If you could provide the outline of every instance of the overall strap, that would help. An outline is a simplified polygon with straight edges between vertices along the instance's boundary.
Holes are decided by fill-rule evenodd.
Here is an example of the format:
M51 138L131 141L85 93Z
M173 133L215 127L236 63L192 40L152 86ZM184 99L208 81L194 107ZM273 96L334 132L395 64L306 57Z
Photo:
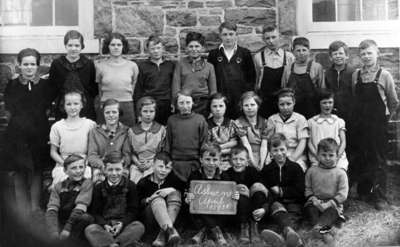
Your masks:
M286 60L286 52L284 49L283 52L284 53L283 56L283 63L282 67L285 67L287 63Z
M294 73L294 63L295 65L294 61L291 65L291 73Z
M265 53L264 55L265 51L266 50L262 50L261 52L261 56L262 66L265 67L266 66L265 57Z
M362 82L361 75L361 69L359 69L357 75L357 82Z
M306 72L308 75L310 72L313 60L310 60L307 65Z
M376 74L374 81L376 83L378 83L380 75L381 75L382 70L380 67L378 71Z

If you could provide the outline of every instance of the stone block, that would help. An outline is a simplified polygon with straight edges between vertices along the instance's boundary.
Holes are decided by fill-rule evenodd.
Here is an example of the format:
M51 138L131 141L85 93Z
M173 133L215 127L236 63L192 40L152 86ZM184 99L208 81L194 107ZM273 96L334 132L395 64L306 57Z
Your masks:
M267 8L274 7L275 5L275 0L235 0L235 3L237 7L262 7Z
M179 50L179 45L177 39L172 37L165 37L164 39L163 37L164 48L165 46L165 51L168 53L177 53Z
M176 10L172 11L167 11L166 16L167 21L167 25L174 26L184 26L182 27L194 26L198 23L197 22L196 12L191 10L182 10L174 11Z
M166 9L171 8L181 8L186 7L186 5L185 1L177 0L153 0L148 2L148 4L151 6L159 6Z
M218 28L216 27L200 27L198 28L188 28L182 29L180 33L179 34L179 39L181 51L185 51L185 39L188 32L194 31L202 33L205 37L206 41L206 49L209 50L216 48L219 44L220 42Z
M257 52L259 50L263 47L265 46L265 44L262 40L261 35L241 35L239 36L238 37L238 43L239 45L248 49L253 53Z
M287 35L295 35L296 33L296 7L298 3L296 0L279 0L278 3L279 18L278 23L279 28L281 33Z
M212 15L222 15L224 13L223 9L213 8L209 10L209 14Z
M211 8L219 7L222 8L228 8L233 6L232 1L228 0L223 0L225 1L207 1L206 3L206 7Z
M273 9L259 9L243 8L235 9L231 8L233 9L227 9L225 12L225 20L234 22L238 24L246 25L251 26L257 26L267 24L272 24L276 23L276 11Z
M188 4L188 8L200 8L204 7L204 3L203 2L195 1L190 1Z
M252 33L253 29L252 27L238 26L237 29L237 34L248 34Z
M136 7L138 6L130 6L128 7L121 7L115 8L115 21L116 31L120 32L129 36L143 37L147 37L152 34L157 33L161 34L163 29L164 23L164 15L161 9L147 7L145 6Z
M174 36L178 33L177 32L176 28L170 27L165 27L164 31L164 35L167 36Z
M200 24L204 26L219 26L221 23L221 18L218 16L200 16L199 19Z
M137 54L141 53L141 41L137 39L128 39L129 49L128 54Z
M112 30L112 12L111 1L107 0L95 0L94 3L94 34L96 38L100 37L102 34L113 31Z

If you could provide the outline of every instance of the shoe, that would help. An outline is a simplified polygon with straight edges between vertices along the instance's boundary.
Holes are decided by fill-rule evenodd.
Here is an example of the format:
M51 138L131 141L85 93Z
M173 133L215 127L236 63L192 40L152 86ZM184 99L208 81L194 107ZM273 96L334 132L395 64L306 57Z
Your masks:
M301 238L297 232L292 228L290 227L286 227L284 230L284 234L286 241L286 246L289 247L297 247L304 246L304 244Z
M220 228L218 227L220 226L217 226L213 228L212 227L211 231L215 240L216 240L218 245L221 246L227 246L228 244L225 238L224 237L222 232Z
M255 243L260 242L261 242L260 235L258 229L258 223L255 221L251 221L250 226L251 242Z
M241 223L241 229L240 236L239 240L241 244L246 244L250 243L249 228L249 224L247 223Z
M323 235L331 232L332 228L329 226L325 226L319 229L319 233Z
M168 235L168 239L167 244L173 246L177 244L178 244L178 243L181 239L180 235L179 234L173 226L172 227L168 227L166 231Z
M388 210L390 208L389 203L385 200L381 199L377 199L374 203L374 205L375 209L380 211L384 210Z
M284 247L286 246L284 238L282 236L271 230L266 229L261 232L261 236L262 238L266 243L268 247Z
M200 231L190 239L190 243L195 245L197 244L201 244L205 236L205 230L207 229L203 228Z
M153 241L152 246L157 247L164 247L166 244L166 240L165 231L161 229L160 230L155 240Z
M322 237L323 241L326 245L326 246L330 247L328 246L335 246L334 244L335 240L334 236L330 231L329 233L323 234Z

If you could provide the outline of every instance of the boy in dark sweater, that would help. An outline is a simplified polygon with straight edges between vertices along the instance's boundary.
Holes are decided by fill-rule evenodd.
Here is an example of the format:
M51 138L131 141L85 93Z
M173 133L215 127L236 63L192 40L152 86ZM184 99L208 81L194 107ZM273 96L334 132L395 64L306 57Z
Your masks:
M161 246L176 244L181 239L173 224L179 213L181 206L181 192L184 188L185 184L172 172L172 160L167 152L160 152L155 155L153 166L153 173L143 178L138 182L137 186L141 207L144 211L144 220L147 230L153 231L155 229L155 225L158 224L160 229L156 239L153 241L152 246Z
M83 176L85 169L84 158L78 155L73 154L64 159L64 171L68 177L66 180L58 183L52 188L45 217L46 217L46 222L50 237L53 240L64 240L70 237L80 237L81 234L86 226L93 222L93 218L86 213L88 205L89 205L92 199L92 193L93 185L90 179L85 179ZM60 228L62 229L60 233Z
M95 219L95 223L88 226L85 230L85 234L91 245L95 247L110 246L108 247L130 246L136 243L142 236L145 230L143 225L140 221L135 221L137 217L139 202L135 184L123 175L124 168L121 154L117 153L111 153L104 158L106 180L96 185L93 191L93 201L90 210Z
M263 184L269 189L270 193L269 202L270 200L270 207L265 207L260 209L255 216L259 218L266 216L270 216L278 225L283 234L284 238L272 231L267 229L262 231L261 235L265 241L273 246L285 246L285 242L287 247L298 247L303 246L302 240L293 228L295 228L295 220L301 213L304 200L304 174L300 166L287 158L287 138L281 133L275 133L270 139L269 144L269 148L272 158L272 162L263 168L260 175ZM266 215L268 211L270 215Z

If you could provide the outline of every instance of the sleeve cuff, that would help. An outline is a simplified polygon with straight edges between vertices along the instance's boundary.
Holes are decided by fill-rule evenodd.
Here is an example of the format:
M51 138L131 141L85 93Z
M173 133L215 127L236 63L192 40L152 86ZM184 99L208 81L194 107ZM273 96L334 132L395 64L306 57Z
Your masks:
M76 205L75 209L78 209L83 211L84 212L88 211L87 210L87 205L79 203L79 204Z

